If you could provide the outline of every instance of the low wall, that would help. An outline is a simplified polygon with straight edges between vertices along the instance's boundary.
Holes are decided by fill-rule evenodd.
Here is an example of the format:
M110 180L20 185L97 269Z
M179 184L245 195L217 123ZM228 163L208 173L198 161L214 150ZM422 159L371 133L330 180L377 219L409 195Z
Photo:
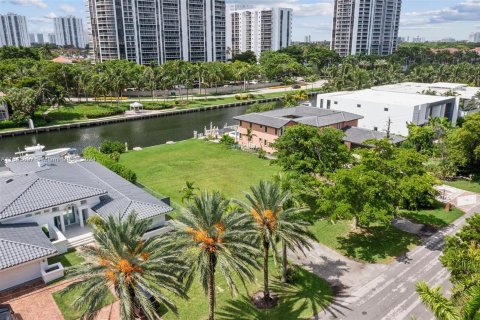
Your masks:
M64 276L64 268L60 262L51 265L47 265L44 271L43 267L41 271L43 281L47 284ZM53 267L57 267L57 269L47 272L46 270L50 268L55 268Z
M68 241L61 231L59 230L54 226L53 225L52 231L55 233L56 237L57 240L53 241L52 243L58 252L59 254L66 253L68 249L67 250Z

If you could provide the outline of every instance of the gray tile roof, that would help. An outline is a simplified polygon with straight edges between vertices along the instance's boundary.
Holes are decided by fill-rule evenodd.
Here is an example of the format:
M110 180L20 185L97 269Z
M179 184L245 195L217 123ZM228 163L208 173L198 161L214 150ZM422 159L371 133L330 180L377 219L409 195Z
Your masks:
M345 136L343 139L345 141L351 142L355 144L365 146L365 141L375 139L381 139L386 138L387 134L384 132L355 127L347 127L343 129ZM398 135L390 135L390 138L393 144L397 144L406 140L406 138Z
M64 204L70 203L76 201L106 194L106 190L55 180L43 178L35 174L23 175L0 178L0 194L7 196L0 198L0 219L10 218L18 215Z
M252 113L235 117L236 120L249 122L279 129L290 122L294 122L317 127L323 127L343 122L361 119L364 117L362 116L347 112L303 106L297 106L299 107L277 109L260 113Z
M48 204L56 205L53 200L63 201L67 203L89 197L91 194L87 191L97 191L94 196L101 195L101 202L92 209L100 215L119 214L123 216L134 211L142 218L154 217L172 211L171 207L139 187L129 182L103 166L93 161L86 161L74 163L69 163L62 161L55 161L42 168L37 167L39 171L27 174L0 178L0 194L5 191L9 197L0 199L0 219L7 217L2 215L2 203L5 202L3 208L15 201L21 204L13 207L17 213L26 210L22 213L35 211L36 209L30 210L33 204L41 204L49 200ZM28 192L28 185L36 184L38 179L43 183L48 180L49 186L37 187ZM14 173L17 168L23 173L26 168L35 169L31 166L15 165L10 167ZM8 184L1 182L9 179L14 179ZM70 189L64 186L75 186L76 191ZM21 195L26 192L30 197ZM82 198L74 199L77 195ZM54 189L57 184L60 188ZM16 200L21 197L23 201ZM52 192L49 190L57 190Z
M34 223L26 223L24 224L0 224L0 270L21 264L30 261L57 254L57 251L38 225Z

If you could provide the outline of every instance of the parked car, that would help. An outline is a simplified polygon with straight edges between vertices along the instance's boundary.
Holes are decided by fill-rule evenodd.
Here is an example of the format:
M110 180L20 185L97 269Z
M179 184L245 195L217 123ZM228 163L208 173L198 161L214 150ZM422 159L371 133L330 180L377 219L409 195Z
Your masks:
M3 304L5 305L0 305L0 320L18 320L18 319L15 315L14 311L13 310L9 304Z
M293 86L292 84L292 89L300 89L301 87L302 86L298 84L294 84Z

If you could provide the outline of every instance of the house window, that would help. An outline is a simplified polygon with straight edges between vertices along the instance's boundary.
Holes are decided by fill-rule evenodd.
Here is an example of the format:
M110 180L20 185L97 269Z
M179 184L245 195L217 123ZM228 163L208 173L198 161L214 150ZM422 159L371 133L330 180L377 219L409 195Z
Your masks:
M338 104L338 101L334 101L334 104Z
M388 112L389 110L389 108L384 108L384 111Z
M268 128L268 127L265 126L264 131L265 132L267 132Z
M278 129L275 129L275 135L279 134L278 133Z
M320 108L323 108L323 99L320 99Z
M249 128L252 128L252 123L249 123Z
M31 217L32 217L32 213L27 214L25 216L26 218Z
M357 104L357 108L361 108L361 104Z
M45 212L43 213L46 213L51 212L49 211L51 210L47 209L43 211Z
M329 100L327 100L327 109L330 109L331 101Z
M240 121L239 124L239 126L242 126L242 121Z
M40 215L42 213L40 212L36 212L35 215Z
M263 128L263 125L260 125L260 128Z
M378 131L378 127L374 127L374 131Z
M54 207L53 209L52 207L52 212L58 212L59 210L59 208L58 207Z
M87 200L81 200L81 205L86 205L87 204Z

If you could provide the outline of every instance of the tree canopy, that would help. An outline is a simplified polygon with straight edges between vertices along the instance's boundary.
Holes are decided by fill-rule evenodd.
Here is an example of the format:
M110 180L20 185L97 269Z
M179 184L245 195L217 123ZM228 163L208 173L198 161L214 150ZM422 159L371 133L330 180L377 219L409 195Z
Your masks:
M277 158L276 162L288 171L292 170L299 173L310 174L318 174L322 175L327 172L332 172L342 167L351 161L351 155L347 148L343 142L344 133L340 130L332 128L324 128L320 129L310 126L300 124L292 126L286 128L284 134L279 137L272 146L277 150L276 153Z

